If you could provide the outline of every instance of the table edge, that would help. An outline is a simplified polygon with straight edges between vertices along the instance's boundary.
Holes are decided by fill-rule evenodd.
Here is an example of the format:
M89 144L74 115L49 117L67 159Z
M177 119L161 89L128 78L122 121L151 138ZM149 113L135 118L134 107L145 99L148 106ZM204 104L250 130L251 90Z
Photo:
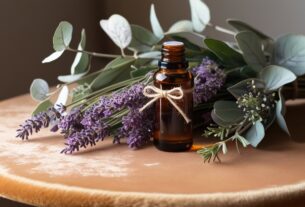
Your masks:
M305 198L305 180L298 183L254 190L236 192L193 194L180 194L158 193L128 192L112 191L95 189L91 189L37 181L30 179L6 173L0 173L0 196L16 201L32 205L45 206L114 206L173 206L177 205L182 206L200 206L203 204L210 206L217 206L221 204L228 206L231 205L240 205L242 202L245 205L257 204L261 203L265 205L271 206L275 203L284 202L288 200L299 200Z

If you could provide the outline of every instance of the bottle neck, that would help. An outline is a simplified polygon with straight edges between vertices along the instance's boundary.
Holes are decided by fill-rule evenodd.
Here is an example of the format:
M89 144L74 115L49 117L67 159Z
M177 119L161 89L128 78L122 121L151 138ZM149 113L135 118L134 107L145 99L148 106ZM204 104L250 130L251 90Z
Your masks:
M162 69L185 69L188 67L188 63L185 58L185 53L184 44L181 42L174 41L171 41L163 43L161 51L161 59L158 64L159 68Z

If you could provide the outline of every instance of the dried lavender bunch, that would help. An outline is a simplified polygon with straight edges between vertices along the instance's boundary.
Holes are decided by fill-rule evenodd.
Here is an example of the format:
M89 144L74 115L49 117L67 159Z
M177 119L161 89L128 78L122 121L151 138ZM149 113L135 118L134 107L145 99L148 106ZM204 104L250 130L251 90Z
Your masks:
M204 57L200 65L192 69L192 73L194 76L194 92L193 94L194 104L197 105L201 103L204 103L208 101L213 97L214 97L224 84L226 75L216 62L208 57Z
M80 108L72 110L67 116L63 118L59 126L67 139L66 143L67 147L61 152L66 153L71 153L89 145L95 145L97 141L101 141L112 133L115 134L114 142L119 142L119 138L127 137L127 142L131 148L138 148L147 142L151 138L152 125L151 113L148 110L142 113L138 112L138 109L147 101L146 97L141 93L145 84L136 84L128 88L114 93L110 96L104 96L100 97L99 101L89 108L84 111ZM117 126L121 121L123 125L118 131ZM124 113L128 109L130 113L123 117ZM146 120L151 120L145 124L143 124ZM115 120L119 118L119 122Z
M53 125L51 129L51 131L57 131L57 123L58 121L61 117L61 113L65 109L61 107L63 106L59 106L59 109L55 109L54 107L49 108L47 111L38 113L31 118L26 120L23 125L21 124L19 129L17 129L17 133L16 137L23 139L21 140L28 139L28 137L34 132L36 133L40 131L41 128L46 128L50 126L48 125Z

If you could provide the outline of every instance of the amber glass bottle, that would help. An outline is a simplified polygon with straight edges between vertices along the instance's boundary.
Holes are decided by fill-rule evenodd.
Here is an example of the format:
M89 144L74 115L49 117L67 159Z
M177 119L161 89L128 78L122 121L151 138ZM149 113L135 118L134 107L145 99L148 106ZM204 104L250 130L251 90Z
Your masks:
M159 70L154 75L154 83L155 87L165 90L169 90L175 87L181 87L184 94L182 99L178 100L174 100L175 102L190 119L192 119L193 103L192 89L193 87L193 78L191 73L187 69L189 63L185 60L184 49L184 44L181 42L173 41L169 41L162 44L161 59L159 62ZM171 103L166 98L157 99L155 106L155 111L156 117L154 133L154 144L159 150L175 152L189 150L192 145L192 122L187 123L183 117Z

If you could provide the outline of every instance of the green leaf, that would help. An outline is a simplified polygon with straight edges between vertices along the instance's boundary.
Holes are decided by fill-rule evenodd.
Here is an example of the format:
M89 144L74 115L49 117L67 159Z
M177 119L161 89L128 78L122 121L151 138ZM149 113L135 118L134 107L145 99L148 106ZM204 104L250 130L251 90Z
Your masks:
M113 68L120 67L133 62L135 59L132 57L125 57L119 56L121 57L118 57L109 62L104 68L103 70L108 70Z
M56 51L54 52L50 55L44 59L43 59L42 63L48 63L53 61L57 59L63 54L65 50L61 50L63 51Z
M151 4L150 13L150 21L153 32L155 35L159 40L163 39L164 35L164 30L162 28L156 15L154 4Z
M58 80L65 83L69 83L74 82L80 79L88 73L88 71L85 71L87 72L71 75L62 75L57 77Z
M54 105L55 107L56 109L57 107L57 105L63 104L61 105L66 105L66 104L68 100L69 94L69 90L67 86L65 86L67 85L63 86Z
M193 27L196 32L202 32L206 26L210 21L210 12L209 8L205 3L200 0L191 0L189 1L191 10L191 15Z
M241 50L243 54L244 59L248 65L249 65L257 72L259 71L266 66L267 62L266 63L266 59L262 50L262 44L260 40L256 34L252 32L246 31L245 31L238 33L235 37Z
M191 21L187 20L181 20L179 21L178 21L172 25L166 33L167 34L177 33L182 32L193 32L193 26Z
M89 65L89 56L87 53L79 52L76 55L71 67L71 73L72 75L77 74L84 73L87 69ZM83 50L85 49L86 39L86 34L84 28L81 33L81 39L78 46L78 50Z
M301 35L286 35L277 39L275 43L274 54L274 61L273 59L274 64L282 66L290 70L298 76L305 74L305 36Z
M254 80L254 85L258 88L264 89L265 88L265 84L262 80L258 79L255 79L251 78L249 79L248 79L241 81L238 83L226 89L236 98L236 99L240 97L246 93L248 92L249 83L250 85Z
M130 72L130 76L133 78L137 77L144 76L149 72L152 71L157 70L157 67L155 66L146 66L142 67L138 69L133 70Z
M260 38L265 39L271 39L271 38L263 33L257 29L246 23L239 20L233 19L227 19L228 24L229 24L239 32L244 31L249 31L254 33L260 37Z
M263 124L259 121L257 121L247 132L245 135L245 137L253 147L257 147L260 142L261 142L265 135L265 130Z
M67 21L63 21L59 23L58 27L57 27L53 36L53 47L55 51L61 51L66 49L69 45L71 41L72 37L72 33L73 29L72 25L68 22Z
M233 49L223 42L218 40L212 39L205 39L204 42L209 49L218 57L223 64L225 66L231 68L245 65L244 59L243 59L242 55Z
M123 17L123 16L116 14L111 15L108 20L103 19L100 21L100 25L105 32L116 45L122 50L127 47L130 43L132 38L131 29L130 25L126 18Z
M49 85L48 84L45 80L41 79L34 79L30 87L30 93L32 98L37 101L42 101L48 98L49 89Z
M41 112L45 111L49 108L53 106L53 103L48 99L47 99L43 101L38 104L35 109L32 113L32 117L33 116Z
M196 51L201 51L204 49L199 46L191 42L191 41L184 37L180 36L176 34L173 35L171 35L171 38L177 41L183 42L185 47L188 49Z
M293 73L289 70L280 66L272 65L266 67L261 71L260 76L260 78L264 81L266 85L266 89L270 91L276 90L288 83L293 82L296 78L295 74Z
M122 60L116 60L120 63L105 66L109 68L102 70L99 75L94 79L90 85L90 88L94 91L107 86L110 84L113 84L130 78L131 65L135 60L134 58L124 57L126 58L122 58Z
M214 109L212 112L212 117L214 121L214 122L221 126L226 126L238 123L239 122L243 119L243 115L242 111L238 108L236 103L232 101L216 101L214 104Z
M152 47L153 46L159 42L159 39L151 32L145 28L137 25L131 25L132 37L131 43L128 46L128 48L134 51L141 52L143 52L150 51Z
M290 137L290 133L285 120L284 117L286 111L285 108L285 100L283 96L282 95L281 91L280 89L278 93L279 95L279 99L276 103L276 119L278 124L283 131L285 131Z

